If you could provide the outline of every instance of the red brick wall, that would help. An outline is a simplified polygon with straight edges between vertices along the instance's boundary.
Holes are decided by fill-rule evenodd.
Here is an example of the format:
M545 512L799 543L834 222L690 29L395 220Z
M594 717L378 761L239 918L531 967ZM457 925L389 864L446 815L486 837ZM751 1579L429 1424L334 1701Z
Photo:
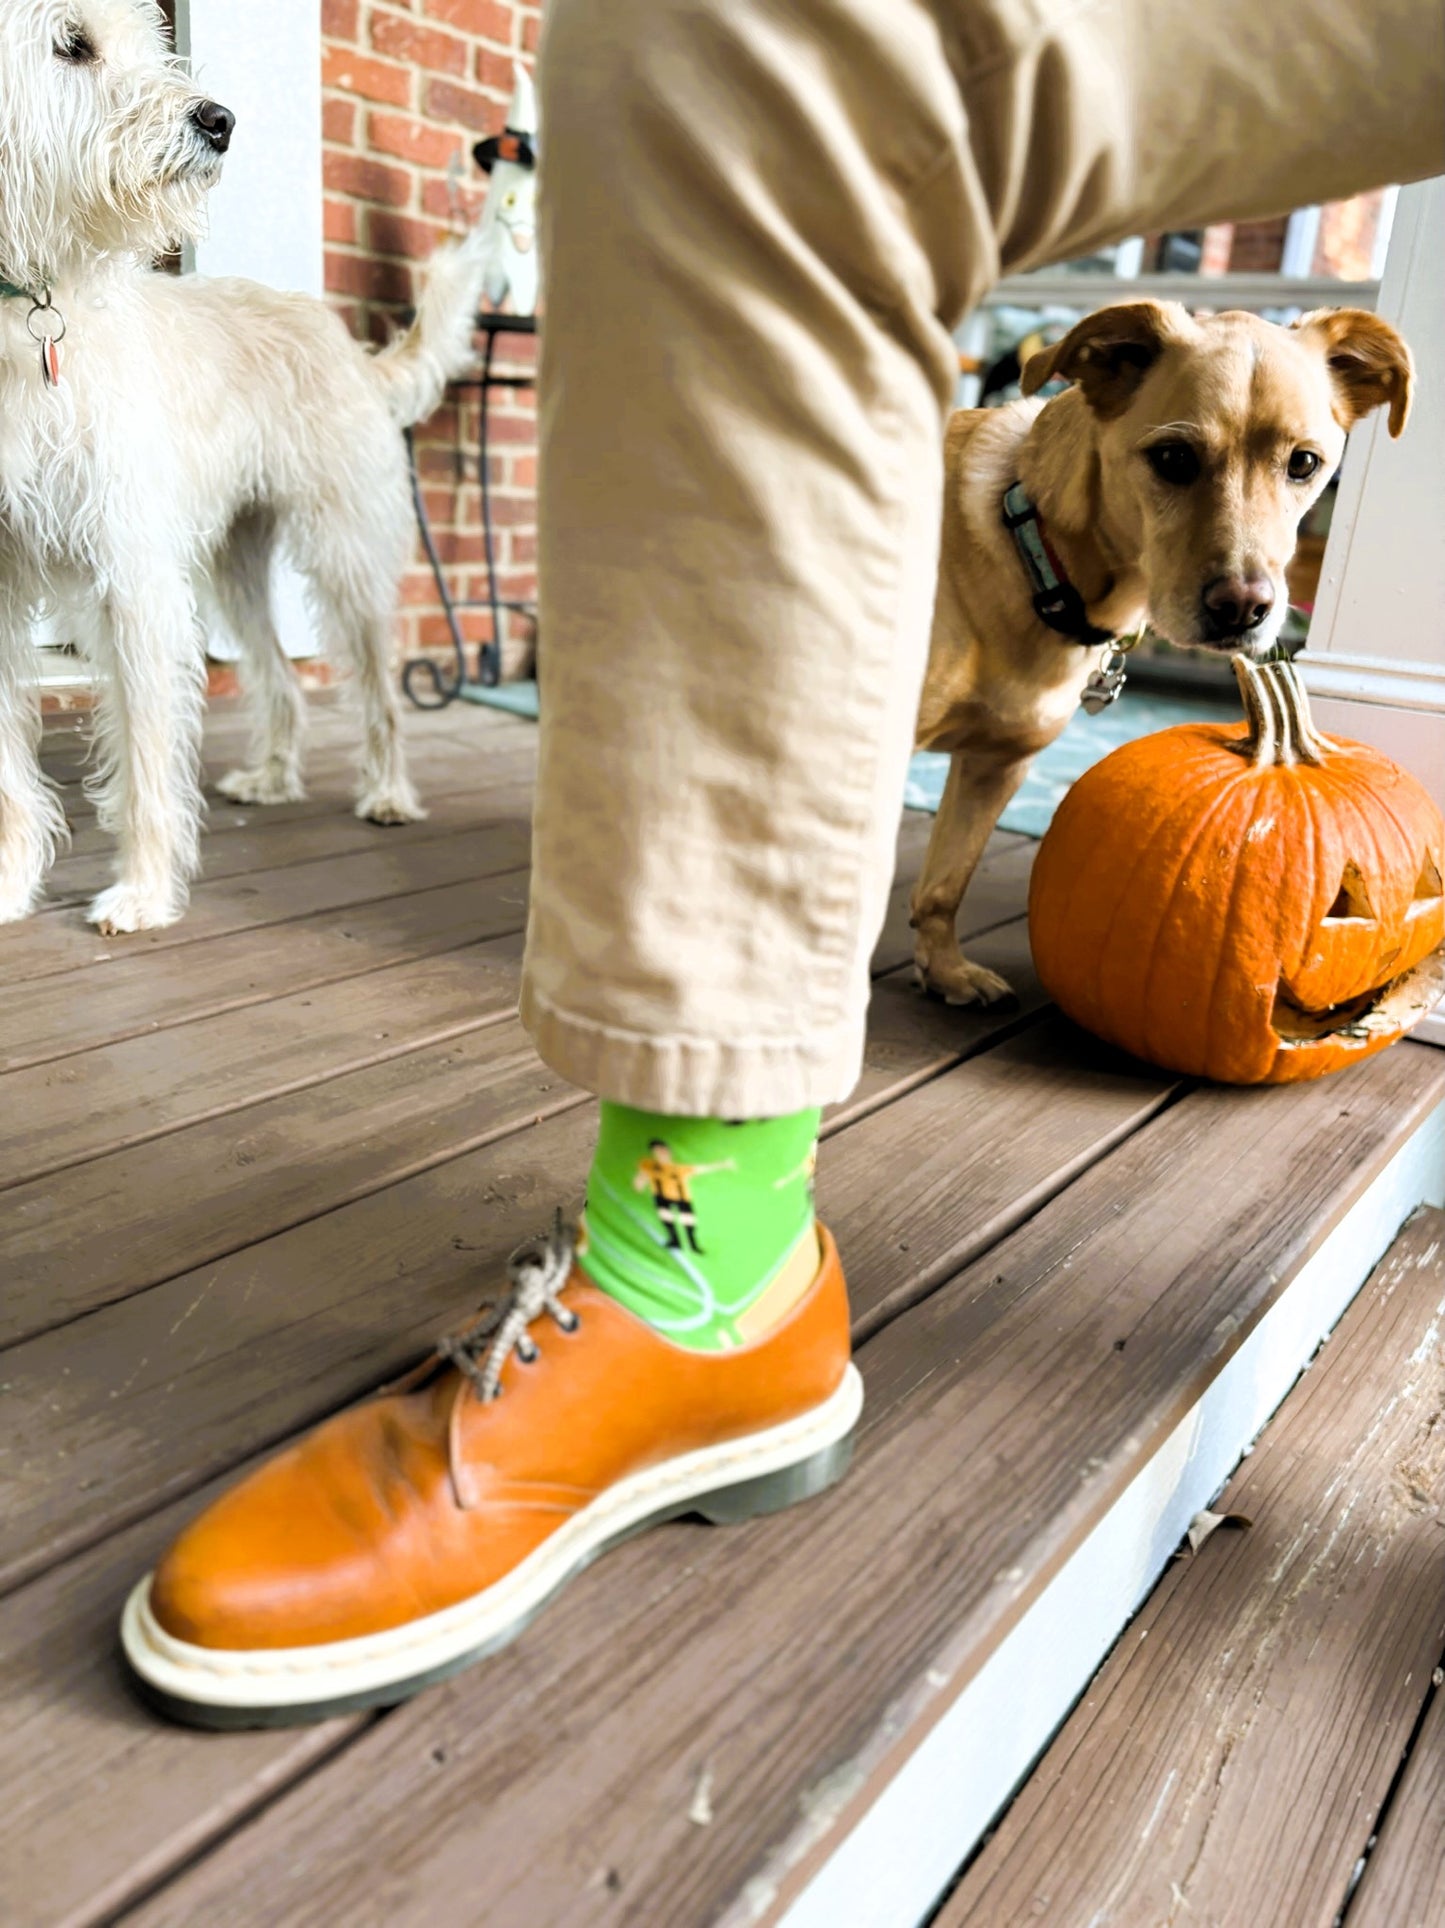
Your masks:
M1336 275L1346 279L1366 280L1372 278L1375 250L1384 203L1384 190L1376 190L1347 201L1327 204L1323 207L1312 270L1315 274Z
M1311 274L1339 277L1345 280L1371 280L1376 237L1383 208L1385 190L1372 190L1348 200L1323 204ZM1223 223L1206 229L1201 272L1208 274L1228 272L1272 273L1280 269L1288 217L1274 219L1236 224Z
M477 213L486 187L470 156L476 139L501 129L512 90L512 61L534 56L540 24L539 0L322 0L326 285L333 301L358 337L380 341L395 329L415 295L419 271L437 242ZM433 525L455 594L479 598L484 592L475 398L467 396L460 406L448 403L418 439L420 465ZM492 478L502 595L523 601L535 595L535 420L533 396L526 390L494 393L492 404ZM435 651L448 644L445 621L419 546L402 590L400 652ZM531 626L512 620L506 642L507 673L525 671ZM463 615L466 634L476 642L490 637L490 616L474 610ZM533 347L524 340L498 358L513 366Z

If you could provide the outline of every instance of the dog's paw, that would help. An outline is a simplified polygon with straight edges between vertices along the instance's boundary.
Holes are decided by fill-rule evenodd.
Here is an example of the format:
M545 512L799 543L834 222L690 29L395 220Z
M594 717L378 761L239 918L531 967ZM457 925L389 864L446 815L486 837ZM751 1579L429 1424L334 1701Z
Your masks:
M238 768L224 775L215 786L219 794L232 803L262 806L304 801L306 793L299 774L283 770L271 765L265 765L255 768Z
M100 893L87 910L87 920L107 936L165 927L179 921L185 905L176 903L173 898L148 893L133 885L119 883Z
M993 1005L1015 1000L1016 994L1011 985L1002 976L955 953L950 957L916 961L914 969L915 984L926 993L937 996L953 1006Z
M39 889L9 887L0 884L0 924L20 921L32 914L39 905Z
M384 826L393 826L425 820L428 813L408 786L401 789L378 790L365 793L356 803L355 814L361 820Z

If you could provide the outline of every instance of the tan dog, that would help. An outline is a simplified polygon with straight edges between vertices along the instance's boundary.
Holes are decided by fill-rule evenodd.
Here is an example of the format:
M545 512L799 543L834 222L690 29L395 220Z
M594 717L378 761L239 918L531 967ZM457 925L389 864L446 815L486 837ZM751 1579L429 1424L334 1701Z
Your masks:
M1386 404L1392 437L1405 426L1412 380L1410 351L1393 328L1366 311L1320 311L1286 329L1241 312L1195 320L1181 306L1148 301L1105 309L1084 319L1055 347L1031 358L1022 376L1026 396L1058 376L1074 385L1053 400L956 413L948 427L940 583L917 737L918 747L952 753L951 769L912 908L921 985L955 1003L992 1002L1011 994L1004 979L962 957L955 932L958 908L986 842L1034 756L1061 732L1109 650L1097 632L1129 635L1146 620L1171 642L1262 654L1276 642L1288 606L1285 573L1301 518L1339 463L1349 426ZM1003 497L1019 481L1038 518L1024 533L1062 585L1051 628L1036 611L1035 593L1046 596L1003 518Z

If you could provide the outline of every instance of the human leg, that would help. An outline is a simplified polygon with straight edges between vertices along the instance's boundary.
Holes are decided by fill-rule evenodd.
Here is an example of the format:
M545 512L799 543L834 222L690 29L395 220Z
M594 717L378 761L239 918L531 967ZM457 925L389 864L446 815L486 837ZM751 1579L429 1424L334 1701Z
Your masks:
M939 495L939 428L953 373L946 325L987 282L1021 229L1011 195L1045 195L1052 239L1128 226L1137 204L1121 194L1100 214L1074 184L1077 155L1049 124L999 115L999 165L959 91L1024 64L1028 48L961 68L942 10L883 4L591 6L556 0L546 59L565 79L549 97L552 288L544 389L544 743L526 1012L545 1055L580 1083L665 1117L777 1117L843 1095L859 1062L868 952L882 907L932 601ZM689 1507L726 1519L814 1492L839 1474L858 1407L841 1274L826 1234L814 1283L769 1332L731 1351L689 1353L595 1285L558 1240L520 1262L497 1320L452 1336L409 1386L329 1423L204 1515L135 1597L126 1624L131 1661L189 1718L275 1718L400 1695L499 1642L609 1533ZM285 1699L326 1678L347 1686L328 1701ZM677 1247L691 1240L675 1195Z

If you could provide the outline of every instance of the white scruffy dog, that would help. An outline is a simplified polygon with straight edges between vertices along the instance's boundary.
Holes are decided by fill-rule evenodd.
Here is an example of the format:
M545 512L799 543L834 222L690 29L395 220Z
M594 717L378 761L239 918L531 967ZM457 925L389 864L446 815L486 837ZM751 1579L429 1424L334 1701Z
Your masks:
M91 905L90 919L108 932L163 926L182 915L197 862L201 802L197 775L205 677L197 608L213 608L244 644L258 728L253 762L220 785L232 799L262 804L300 797L303 700L275 633L267 597L272 554L279 544L313 587L318 614L355 663L365 727L357 814L390 824L422 815L404 765L388 663L397 586L412 535L402 427L425 418L467 362L482 269L474 241L438 257L413 331L377 356L360 348L322 303L237 280L182 279L150 271L154 257L197 232L232 133L232 115L200 94L165 46L154 0L0 0L0 922L33 909L66 823L37 763L39 725L30 619L46 603L64 608L93 660L100 689L96 791L101 822L119 836L117 881Z

